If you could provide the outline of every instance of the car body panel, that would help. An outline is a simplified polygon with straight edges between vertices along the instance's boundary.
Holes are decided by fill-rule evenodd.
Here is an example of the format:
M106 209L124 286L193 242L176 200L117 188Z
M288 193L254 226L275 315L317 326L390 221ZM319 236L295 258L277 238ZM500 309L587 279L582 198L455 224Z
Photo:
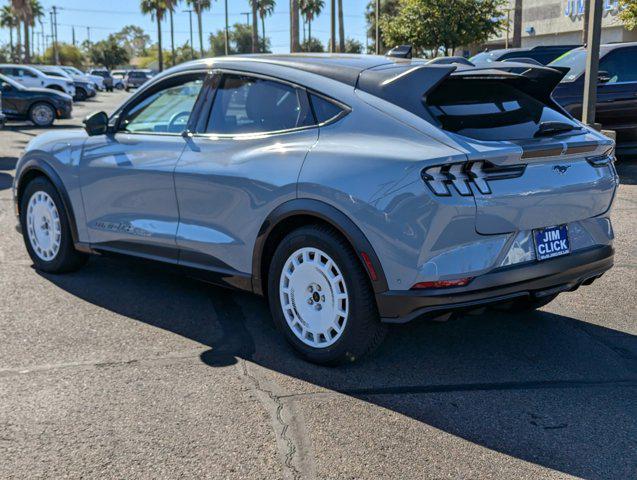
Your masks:
M220 70L262 75L292 83L340 102L347 111L333 122L287 132L228 136L186 132L182 135L110 133L87 138L83 133L62 134L31 142L26 157L41 156L60 173L73 204L82 203L76 214L79 240L96 250L111 250L217 272L225 283L262 292L263 262L257 256L277 222L287 218L285 211L318 218L347 233L357 254L369 253L383 278L376 298L384 292L410 292L413 285L425 281L476 278L463 291L473 291L501 276L500 269L514 269L519 278L526 278L526 266L538 264L531 241L533 228L566 224L572 235L573 258L590 258L579 254L593 248L606 248L603 265L612 264L612 228L607 216L618 182L610 158L613 142L585 126L568 134L517 141L480 141L449 132L413 112L358 88L355 72L386 65L389 70L398 61L381 57L354 57L326 56L301 56L296 69L294 56L233 57L195 61L174 68L153 78L127 101L136 102L166 78L183 73ZM462 195L449 184L449 194L439 196L428 186L424 170L436 165L469 164L488 161L499 169L522 164L522 175L490 181L491 195L477 192L473 178L466 178L472 192ZM583 266L573 266L575 286L600 274L601 263L590 272ZM408 300L415 309L428 305L426 299ZM507 295L531 293L508 286ZM113 116L114 127L124 105ZM603 157L603 164L593 164L592 159ZM546 284L530 282L540 290ZM422 61L412 63L420 69Z
M135 250L145 250L143 243L149 247L164 247L170 256L176 258L176 248L175 239L179 217L174 185L173 173L180 155L186 145L181 136L132 134L119 132L112 136L89 137L85 143L79 168L88 230L88 239L95 248L108 245Z

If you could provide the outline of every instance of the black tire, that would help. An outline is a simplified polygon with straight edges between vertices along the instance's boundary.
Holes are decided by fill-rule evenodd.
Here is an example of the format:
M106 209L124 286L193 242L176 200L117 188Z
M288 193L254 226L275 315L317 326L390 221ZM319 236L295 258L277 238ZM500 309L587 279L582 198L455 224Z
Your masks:
M75 250L66 211L58 191L49 180L43 177L37 177L28 183L20 199L20 224L25 245L36 269L50 273L63 273L75 271L84 265L89 256ZM29 238L27 219L28 204L32 196L39 191L45 192L52 200L59 214L61 235L59 250L55 256L48 261L41 258L36 254Z
M77 88L76 89L76 94L75 96L76 100L81 102L84 101L88 98L88 94L87 91L80 87L79 87Z
M307 225L291 232L282 240L276 249L269 268L268 281L268 300L275 324L295 350L302 358L313 363L325 365L335 365L352 362L371 353L382 343L386 333L386 326L380 322L374 295L368 276L361 262L345 239L330 227L321 225ZM298 250L307 247L319 249L329 255L340 270L344 279L347 290L349 306L347 318L340 336L332 345L322 348L310 346L300 340L286 321L280 299L280 280L283 268L292 254Z
M56 112L54 107L48 103L44 102L37 102L31 106L29 110L29 120L34 124L39 127L46 128L51 126L54 122L56 118ZM49 113L46 117L39 115L39 111L45 111Z
M552 302L559 294L554 294L539 298L527 297L514 300L513 301L493 306L494 310L513 313L519 313L530 312L540 308Z

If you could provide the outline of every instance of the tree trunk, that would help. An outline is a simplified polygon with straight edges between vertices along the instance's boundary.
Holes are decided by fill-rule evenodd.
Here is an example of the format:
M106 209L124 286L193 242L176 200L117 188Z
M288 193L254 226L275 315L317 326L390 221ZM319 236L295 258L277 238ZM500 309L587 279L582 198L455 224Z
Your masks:
M297 52L300 50L299 39L299 5L298 0L290 0L290 13L291 25L290 29L291 35L291 40L290 44L291 52Z
M158 67L160 72L163 71L163 52L161 26L161 19L159 14L157 14L156 17L157 21L158 35L158 61L159 67Z
M25 47L24 50L24 60L27 64L31 63L30 44L30 40L29 27L28 20L24 20L24 33L25 37L24 42Z
M175 61L175 56L174 35L174 30L173 13L172 8L169 12L170 18L170 23L171 45L171 52L172 56L171 63L172 66L175 66L176 62Z
M261 16L262 30L262 52L265 53L266 51L266 41L265 22L265 16Z
M258 53L259 49L258 34L258 30L257 7L257 2L258 1L254 0L251 2L252 6L252 53Z
M201 9L198 9L197 13L198 21L199 36L200 52L200 57L203 58L204 56L203 42L202 21L202 14Z
M330 23L330 53L336 53L336 15L335 6L336 8L335 0L331 0Z
M514 12L513 29L513 37L511 46L515 48L521 47L522 23L522 0L515 0Z
M343 0L338 0L338 10L339 32L339 51L343 54L345 51L345 36L344 31L343 8Z
M13 27L11 26L9 27L10 39L10 53L12 63L14 61L15 61L14 49L13 36Z
M311 45L312 36L311 33L311 20L308 19L307 23L308 25L308 45Z

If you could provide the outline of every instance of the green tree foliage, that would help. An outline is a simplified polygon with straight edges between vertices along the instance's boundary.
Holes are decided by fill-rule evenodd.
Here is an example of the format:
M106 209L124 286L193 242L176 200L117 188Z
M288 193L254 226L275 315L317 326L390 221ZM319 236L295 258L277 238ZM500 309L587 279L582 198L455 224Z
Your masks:
M127 64L130 59L130 57L127 51L124 47L120 46L116 38L111 34L107 39L91 44L88 52L91 62L95 65L103 66L109 70L121 65Z
M325 52L325 47L319 39L315 38L307 38L301 45L301 52L315 52L320 53Z
M367 35L371 40L371 41L368 47L368 53L375 53L375 47L376 22L375 7L375 0L370 0L367 5L365 15L367 26ZM381 0L380 17L386 16L392 18L398 14L398 6L399 0ZM380 30L380 42L381 40L380 52L383 53L388 49L384 41L383 32Z
M620 10L619 17L624 23L625 28L629 30L634 30L637 26L637 0L620 0Z
M84 61L84 56L81 50L72 44L64 43L58 43L58 52L60 64L65 65L71 65L78 68L82 68ZM55 64L55 57L53 48L51 45L44 53L42 57L43 64Z
M235 23L229 30L229 55L251 53L252 51L252 27L241 23ZM218 30L217 32L210 34L209 38L210 46L210 54L213 56L221 56L225 55L225 34L224 30ZM266 37L261 39L260 44L260 49L266 53L270 53L270 39Z
M355 39L351 38L347 38L345 41L345 46L344 53L356 54L360 54L363 53L364 45L359 41Z
M122 47L126 49L131 58L143 56L147 55L147 53L151 40L150 36L140 27L135 25L127 25L118 32L114 34L114 37Z
M504 4L504 0L399 0L399 14L393 17L385 15L381 18L380 26L388 45L411 44L418 54L422 55L428 50L432 51L434 57L441 48L447 55L457 47L484 41L501 30L503 24L501 10Z

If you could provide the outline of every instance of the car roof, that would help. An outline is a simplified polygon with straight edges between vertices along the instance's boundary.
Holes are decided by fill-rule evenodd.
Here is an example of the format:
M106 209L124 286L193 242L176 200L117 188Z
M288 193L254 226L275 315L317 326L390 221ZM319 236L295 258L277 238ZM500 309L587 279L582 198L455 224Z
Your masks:
M256 62L293 68L326 77L355 87L360 73L365 70L384 65L393 65L398 64L406 66L425 65L428 60L419 58L409 59L397 58L375 55L345 54L295 53L297 54L261 54L237 55L196 60L182 64L182 70L194 69L209 64L213 61L221 63L225 61L236 62L237 60L251 62Z

